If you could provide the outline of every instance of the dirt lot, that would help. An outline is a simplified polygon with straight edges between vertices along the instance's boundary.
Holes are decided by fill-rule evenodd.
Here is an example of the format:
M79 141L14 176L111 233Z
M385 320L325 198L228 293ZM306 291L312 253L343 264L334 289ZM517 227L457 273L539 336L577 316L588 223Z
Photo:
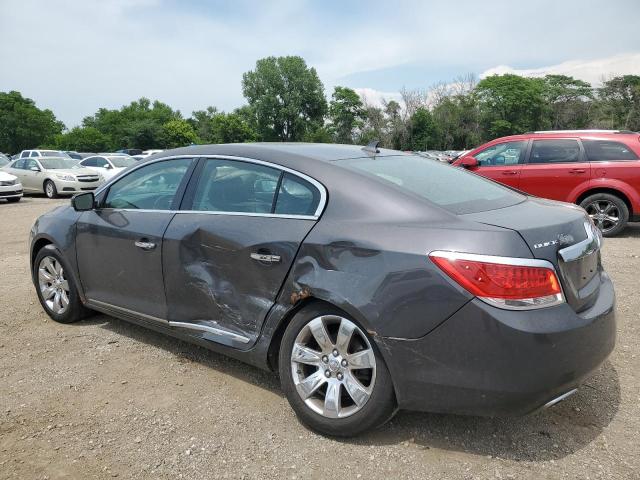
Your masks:
M0 204L0 460L0 478L38 479L77 478L310 478L338 480L355 478L514 479L599 478L640 479L640 324L639 319L640 225L629 229L623 237L606 240L603 260L618 289L618 344L612 356L575 396L550 410L525 418L507 420L402 412L382 428L354 440L336 441L311 433L297 422L273 375L191 345L103 315L70 326L53 323L41 309L29 279L27 245L28 231L36 216L67 200L51 201L44 198L26 198L17 205Z

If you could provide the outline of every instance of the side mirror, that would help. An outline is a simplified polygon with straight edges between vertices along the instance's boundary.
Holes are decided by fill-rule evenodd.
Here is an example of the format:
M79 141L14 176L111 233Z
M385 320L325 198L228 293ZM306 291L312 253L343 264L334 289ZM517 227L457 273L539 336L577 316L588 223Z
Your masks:
M93 192L87 192L74 195L71 199L71 204L75 211L86 211L93 210L95 206L95 200Z
M107 170L112 168L110 164L106 163L108 164L104 164L103 167L103 168L107 169Z
M35 166L33 167L31 167L30 170L35 172L39 172L41 171L39 167Z
M474 157L472 156L468 156L461 159L460 164L463 168L470 169L477 168L479 164L478 160Z

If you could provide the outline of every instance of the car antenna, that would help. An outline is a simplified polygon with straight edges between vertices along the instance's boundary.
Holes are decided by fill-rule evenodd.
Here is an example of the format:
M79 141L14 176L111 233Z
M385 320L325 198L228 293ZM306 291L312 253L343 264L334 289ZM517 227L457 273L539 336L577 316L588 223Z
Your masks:
M373 140L364 147L362 147L362 150L369 153L376 154L381 152L378 148L378 146L380 142L379 140Z

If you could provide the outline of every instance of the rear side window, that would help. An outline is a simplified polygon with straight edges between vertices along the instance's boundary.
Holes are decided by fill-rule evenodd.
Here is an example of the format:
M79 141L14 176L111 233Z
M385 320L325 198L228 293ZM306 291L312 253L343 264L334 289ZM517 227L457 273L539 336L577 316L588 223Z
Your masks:
M534 140L529 160L529 163L534 164L574 163L580 161L581 157L580 147L577 140L571 139L550 139L548 140Z
M285 173L282 180L278 194L274 213L278 214L295 215L306 215L304 216L314 215L320 200L320 192L310 182L288 173Z
M191 210L234 213L271 213L281 171L264 165L232 160L208 159L201 174L194 195Z
M608 161L631 160L637 160L638 158L635 152L628 147L623 143L614 141L598 140L581 140L585 149L588 161Z
M173 205L176 193L192 161L191 159L177 159L153 163L133 171L120 179L110 187L103 206L105 208L164 210L171 210Z
M391 156L340 160L335 163L357 172L372 177L382 183L394 186L404 192L416 195L433 203L455 214L468 214L508 207L523 202L526 197L508 188L462 169L440 162L413 155Z
M97 165L97 157L90 157L81 162L82 165L86 167L96 167Z

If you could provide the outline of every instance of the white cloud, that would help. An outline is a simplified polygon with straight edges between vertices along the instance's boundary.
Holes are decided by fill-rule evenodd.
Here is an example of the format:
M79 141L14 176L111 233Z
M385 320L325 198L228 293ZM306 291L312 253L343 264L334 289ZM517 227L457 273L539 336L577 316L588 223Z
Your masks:
M599 85L602 81L615 76L627 74L640 74L640 53L627 53L591 60L573 60L564 62L554 65L532 69L516 69L508 66L502 65L488 69L480 74L480 78L485 78L491 75L501 75L507 73L530 77L540 77L550 74L558 74L571 76L588 82L595 86Z
M385 92L369 88L355 88L356 93L360 96L361 100L367 105L378 107L384 107L384 104L392 100L402 104L402 99L399 92Z

